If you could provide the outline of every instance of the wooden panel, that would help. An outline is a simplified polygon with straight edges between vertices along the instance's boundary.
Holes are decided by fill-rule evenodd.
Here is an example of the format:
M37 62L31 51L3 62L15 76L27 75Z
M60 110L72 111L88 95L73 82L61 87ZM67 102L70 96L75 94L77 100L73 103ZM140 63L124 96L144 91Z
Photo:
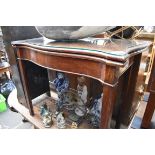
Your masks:
M76 59L74 58L61 57L59 56L49 55L45 53L42 53L34 51L30 50L32 51L22 49L19 49L18 53L17 53L19 58L27 60L29 60L44 67L46 67L53 70L61 71L70 73L75 74L79 74L92 77L92 78L96 78L96 79L100 80L100 79L102 75L104 80L104 74L101 75L101 70L104 69L104 64L102 64L98 62L88 60L77 58ZM23 50L23 52L21 51Z
M144 128L149 128L151 121L155 108L155 94L153 94L151 93L149 97L149 98L145 111L142 121L141 127Z
M147 56L149 52L149 50L148 50L144 52L143 51L140 63L139 72L138 70L138 75L137 79L135 92L134 97L132 104L131 111L130 110L129 120L131 120L137 110L138 106L138 105L142 99L144 92L145 88L145 84L146 76L144 74L146 69L147 63Z
M101 113L101 117L100 128L110 128L110 124L112 116L113 108L114 108L114 104L116 104L117 94L117 86L113 87L114 88L104 85L103 90L102 108ZM106 65L105 70L106 74L105 79L106 82L110 82L110 83L116 80L116 73L117 71L115 67L107 66Z
M29 89L30 91L30 86L28 80L27 81L27 76L24 63L22 62L24 61L18 60L18 64L20 72L22 83L24 91L24 93L26 101L29 111L31 115L34 115L33 107L32 106L32 102L30 97L30 93Z
M23 61L23 62L25 66L25 71L27 75L28 81L30 88L30 98L33 99L38 96L40 96L40 95L50 91L49 86L49 82L48 78L47 69L39 66L31 62L27 61Z
M117 121L116 128L119 128L121 124L122 123L126 125L128 125L129 124L132 111L131 110L133 105L133 101L135 93L137 79L139 68L139 66L141 58L141 54L140 54L136 56L135 56L133 65L129 68L129 69L124 75L124 79L121 100L121 108L119 112Z

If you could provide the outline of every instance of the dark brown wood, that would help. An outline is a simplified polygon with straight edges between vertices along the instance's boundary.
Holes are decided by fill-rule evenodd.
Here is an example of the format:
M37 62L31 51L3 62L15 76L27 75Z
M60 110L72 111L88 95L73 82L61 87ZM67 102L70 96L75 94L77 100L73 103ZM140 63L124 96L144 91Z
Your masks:
M119 106L118 112L117 116L118 115L116 120L116 124L115 128L120 128L122 122L123 116L125 116L127 109L128 111L126 100L127 102L126 98L128 98L129 93L130 95L130 90L128 88L130 85L130 81L131 83L130 79L132 74L131 71L132 65L126 72L124 75L123 79L122 80L123 84L122 87L122 91L120 99L122 99L118 102L121 102Z
M91 58L95 59L95 60L89 59L92 57L89 56L85 57L78 55L78 57L75 57L76 54L69 55L64 53L64 56L61 52L59 55L59 53L44 51L42 52L35 49L20 48L17 50L17 54L19 59L28 60L36 64L46 68L49 69L57 70L68 73L83 75L96 79L105 84L108 84L104 81L104 77L105 73L104 70L105 66L105 62L96 60L95 58L93 57ZM114 62L116 67L117 66L120 67L117 73L119 78L132 64L133 63L133 59L128 59L130 60L126 65L124 64L121 68L119 63ZM111 85L115 85L116 80L114 83L109 83L110 86ZM110 63L106 61L108 65ZM76 71L75 69L76 67ZM102 71L103 69L103 73Z
M116 128L120 128L121 123L128 125L129 123L130 118L129 117L132 117L130 115L133 102L134 94L135 96L135 91L137 80L139 68L141 58L141 54L134 56L134 62L133 64L128 70L125 74L123 87L121 101L121 106L120 111L117 118L116 124ZM124 117L127 116L128 116L128 117Z
M47 69L39 66L33 63L28 61L24 61L25 69L26 69L26 73L28 78L30 89L29 88L30 92L30 96L31 94L30 98L33 99L47 92L49 92L50 88L49 90L49 83Z
M101 117L101 121L100 128L110 128L110 123L112 115L113 108L115 103L116 103L116 94L117 96L116 89L116 85L115 87L111 87L104 85L103 88L103 95L102 106ZM105 67L105 72L106 74L104 78L107 83L110 82L108 83L113 83L116 79L117 71L116 67L108 66Z
M117 85L120 77L127 71L131 65L133 73L133 79L132 76L130 80L131 85L129 89L131 91L128 98L128 100L130 96L132 98L128 102L132 102L133 97L134 85L136 81L136 77L139 63L139 53L143 52L144 49L148 46L148 42L140 42L138 44L134 42L122 41L108 42L105 46L97 45L83 41L81 42L70 43L54 42L47 44L44 43L42 39L34 39L30 40L15 42L13 44L16 49L17 58L19 62L19 68L21 72L24 89L31 114L33 114L33 110L32 103L30 99L29 88L29 84L27 80L26 74L23 61L30 61L45 68L57 71L61 71L67 73L86 76L95 79L99 81L103 84L103 96L104 94L102 105L101 121L100 128L109 128L114 105L116 103L117 95Z
M122 111L123 113L123 115L119 116L120 118L120 122L119 126L115 127L118 128L120 127L120 124L122 124L126 126L128 126L129 125L131 121L138 109L141 102L139 101L141 101L143 97L143 93L145 88L146 74L144 74L147 70L147 65L145 65L149 62L147 60L149 52L150 52L149 49L145 51L142 54L141 58L140 65L139 69L138 74L135 91L133 92L135 93L134 96L132 103L132 106L130 102L124 102L124 107L123 105ZM125 81L124 85L126 88L124 88L122 92L125 92L127 90L127 84L126 86L127 81L126 83L127 76L125 74ZM128 72L129 71L125 72L128 73ZM128 105L129 103L130 105L130 106ZM123 111L125 111L127 112L123 112ZM121 102L121 99L120 100ZM131 108L128 108L129 107ZM118 126L118 123L117 124Z
M155 58L154 56L154 60L152 68L150 77L148 86L148 90L150 93L150 94L146 108L142 121L141 127L144 128L149 128L151 120L152 117L155 109Z
M139 69L137 79L136 85L135 92L132 104L130 113L129 120L131 120L137 111L141 102L141 101L143 98L143 97L145 90L145 86L146 86L145 84L146 78L145 74L144 74L147 68L146 65L147 67L147 58L149 51L149 49L143 52L141 57Z
M144 114L142 121L141 128L149 128L151 121L155 108L155 94L153 94L151 93L148 100L146 108Z
M61 55L57 56L50 54L50 55L47 53L42 53L32 50L23 49L19 49L17 52L18 57L19 59L23 59L28 60L34 63L43 67L45 67L49 69L57 70L66 72L76 74L74 73L81 74L81 75L86 73L87 71L87 76L93 77L99 79L100 79L101 75L102 64L99 62L97 62L89 60L77 58L64 57ZM88 66L92 66L91 68ZM75 69L76 67L76 71Z
M131 68L130 77L129 84L128 93L126 97L126 102L124 99L124 104L125 104L129 105L126 108L126 115L127 113L129 118L124 119L124 122L127 122L128 125L133 116L135 112L136 111L132 111L133 106L135 105L137 106L139 101L141 100L139 99L140 100L135 99L134 101L134 96L135 98L140 96L142 94L139 94L139 95L134 92L138 91L136 89L137 84L142 81L139 79L138 78L141 76L138 76L139 70L141 59L142 54L138 54L140 55L136 55L134 58L134 63L132 67ZM137 79L139 80L138 82ZM128 119L128 123L127 121ZM144 82L143 83L144 85ZM134 103L135 102L137 103Z
M29 84L27 80L27 76L25 70L24 64L22 60L18 60L18 64L19 68L21 75L20 73L21 77L22 83L23 84L24 92L26 99L26 101L28 104L29 111L31 115L35 115L34 114L32 103L29 92L30 92L29 89Z

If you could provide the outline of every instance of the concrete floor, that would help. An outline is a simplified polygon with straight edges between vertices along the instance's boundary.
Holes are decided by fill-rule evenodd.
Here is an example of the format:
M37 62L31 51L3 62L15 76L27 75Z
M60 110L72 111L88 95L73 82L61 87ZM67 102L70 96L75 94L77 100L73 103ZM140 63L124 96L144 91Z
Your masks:
M33 127L33 125L32 124L28 122L25 123L21 120L23 120L23 116L21 114L14 112L13 112L9 109L7 109L7 111L0 113L0 129L32 129Z

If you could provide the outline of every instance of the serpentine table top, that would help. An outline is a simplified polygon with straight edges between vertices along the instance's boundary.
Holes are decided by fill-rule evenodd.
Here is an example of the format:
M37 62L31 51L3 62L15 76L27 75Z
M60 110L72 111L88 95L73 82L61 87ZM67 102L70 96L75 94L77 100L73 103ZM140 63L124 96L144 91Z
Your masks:
M117 65L121 66L125 65L125 64L130 57L141 52L151 44L151 42L147 41L130 40L120 39L108 39L94 38L90 38L72 41L58 41L50 40L43 38L33 38L35 39L31 39L16 41L12 42L13 46L19 47L23 46L26 48L34 48L40 50L44 50L50 52L56 52L64 54L64 53L69 55L67 56L72 56L69 54L73 54L77 56L80 55L87 59L89 55L89 59L93 59L98 61L105 62L112 65Z

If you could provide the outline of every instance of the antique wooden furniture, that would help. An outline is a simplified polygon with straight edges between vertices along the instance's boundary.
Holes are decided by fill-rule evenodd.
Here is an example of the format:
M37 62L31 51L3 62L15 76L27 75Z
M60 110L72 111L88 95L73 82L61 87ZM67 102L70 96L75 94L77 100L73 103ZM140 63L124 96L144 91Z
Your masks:
M149 128L151 121L155 108L155 60L154 60L153 59L153 64L150 77L147 90L148 90L149 94L150 93L146 108L144 114L142 121L141 127L144 128ZM154 52L155 48L154 46L153 50ZM155 56L154 58L155 59Z
M146 60L147 58L146 62L147 62L146 64L144 76L146 77L145 82L145 91L149 91L148 87L147 86L149 82L151 71L153 64L155 52L154 51L155 37L155 33L143 32L141 32L137 37L138 40L149 41L153 42L152 43L149 49L149 52L146 56Z
M138 41L118 40L95 39L93 38L72 42L55 42L53 41L47 42L42 38L38 38L34 39L24 40L12 42L15 52L23 86L29 111L32 116L35 115L31 99L30 79L28 77L29 73L26 67L25 63L32 62L44 68L53 70L60 71L72 74L83 75L95 79L99 81L103 84L103 93L104 95L102 103L102 108L100 128L109 128L114 105L117 101L118 97L117 95L118 93L119 81L123 75L125 78L123 85L123 90L121 96L121 102L132 102L138 73L141 56L141 53L149 46L149 42Z
M152 66L154 57L154 52L153 48L154 42L154 35L151 33L146 33L142 32L135 38L138 40L149 41L153 42L152 43L148 49L144 52L142 53L140 65L139 69L137 82L136 85L135 93L134 98L132 102L132 105L131 102L128 106L128 104L124 104L124 106L121 106L122 112L120 112L121 116L119 116L122 120L121 119L121 124L126 125L128 125L131 121L139 107L142 99L143 99L144 92L147 90L148 80L150 76Z
M140 65L138 73L138 77L135 90L134 98L132 102L128 102L121 105L122 106L116 105L114 108L115 113L113 115L114 120L117 119L117 128L119 128L121 124L122 125L127 127L128 126L129 126L135 114L139 107L139 106L144 94L145 89L146 90L150 73L150 72L152 65L152 60L154 56L154 53L152 49L153 45L152 43L149 48L145 51L142 53ZM132 39L136 38L138 40L149 41L153 42L154 37L151 32L149 35L148 33L142 36L142 34L144 34L142 30L142 27L126 26L119 27L117 27L103 34L96 35L95 37L102 38L121 38L121 39L125 38Z

